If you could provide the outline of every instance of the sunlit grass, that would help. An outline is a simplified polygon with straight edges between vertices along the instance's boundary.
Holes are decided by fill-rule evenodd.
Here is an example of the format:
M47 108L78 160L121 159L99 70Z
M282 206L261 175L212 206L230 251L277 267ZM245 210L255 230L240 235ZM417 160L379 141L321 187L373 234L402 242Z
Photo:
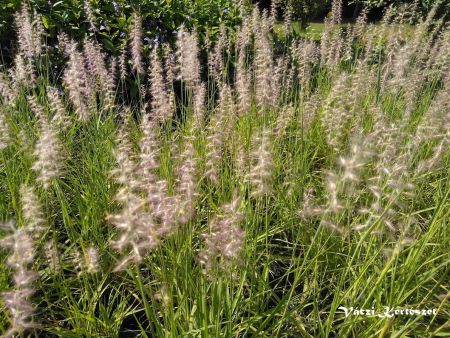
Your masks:
M21 187L27 185L36 193L46 227L36 240L36 259L26 267L39 273L32 284L36 326L28 330L30 336L47 337L402 337L447 336L450 329L449 286L450 153L448 147L448 116L442 113L449 105L446 51L434 50L443 59L433 64L419 47L410 56L407 51L421 44L391 26L391 45L368 25L350 44L350 56L343 53L334 58L334 47L345 40L326 41L324 52L319 44L310 44L323 36L324 24L312 23L304 30L296 23L280 54L275 54L270 36L256 19L254 37L260 47L246 46L237 52L245 54L248 68L235 66L234 48L223 48L224 68L203 77L207 98L197 113L192 98L202 92L198 82L177 79L160 90L149 80L158 58L140 76L130 71L134 59L128 63L128 79L117 78L113 107L104 108L105 92L95 91L85 119L76 114L77 103L60 83L60 73L48 65L37 68L38 79L30 84L11 76L5 83L18 85L14 97L1 96L0 108L8 140L0 151L0 222L14 220L20 230L29 226ZM69 120L67 128L55 130L64 155L58 158L65 170L51 177L47 190L39 179L42 173L35 169L36 145L55 113L45 100L49 86L60 88ZM159 196L155 188L162 180L167 186L163 194L172 204L164 205L175 224L165 235L142 234L121 251L116 244L127 229L150 230L148 223L161 229L163 221L151 202ZM436 309L435 316L352 316L345 318L340 306L377 310L379 314L386 308ZM0 290L21 289L12 281L18 267L6 259L15 251L7 246L0 265ZM176 106L166 120L160 121L153 115L156 94L168 95L177 93ZM250 69L247 92L249 108L242 113L233 66L240 72ZM196 34L185 32L186 49L178 52L190 65L195 78L197 55L182 55L197 48ZM121 101L121 88L127 88L127 81L134 81L142 91L133 102ZM12 321L11 312L3 302L0 315L0 332L6 332ZM142 143L150 120L156 148ZM89 250L94 248L99 256L94 269L89 269ZM48 256L50 245L60 255L54 267ZM209 161L218 153L214 176L207 171ZM139 251L147 235L158 242ZM300 51L291 51L288 39L302 43ZM187 202L193 203L192 213L177 208ZM156 164L141 161L145 156L156 155ZM43 113L32 106L33 97L41 103ZM196 165L193 176L184 166L188 163ZM181 190L182 183L196 193L189 195ZM122 223L114 224L112 215L120 214ZM340 32L345 25L334 25L331 33ZM280 72L276 60L288 60ZM292 82L287 81L291 69L296 70ZM78 74L87 76L82 62ZM142 162L150 164L147 172L142 170ZM204 263L202 252L209 258L210 266ZM203 123L195 120L200 110ZM395 58L403 54L408 63ZM434 39L422 38L433 46ZM176 71L186 71L183 63Z

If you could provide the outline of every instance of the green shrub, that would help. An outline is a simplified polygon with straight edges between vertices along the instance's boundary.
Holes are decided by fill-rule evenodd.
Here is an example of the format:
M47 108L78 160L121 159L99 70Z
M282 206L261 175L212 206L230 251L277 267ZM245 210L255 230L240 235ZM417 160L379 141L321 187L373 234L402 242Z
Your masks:
M95 34L101 40L108 51L113 52L119 48L129 32L132 11L138 11L142 13L144 28L144 36L147 44L154 40L163 41L172 41L174 36L172 32L176 30L183 24L188 28L195 26L198 30L208 31L213 37L221 24L233 26L238 16L237 8L232 0L201 0L197 1L181 0L120 0L114 1L92 0L89 3L92 8L96 26L98 30ZM32 10L41 15L50 41L54 40L58 32L64 31L74 38L79 40L90 32L83 1L77 0L58 1L54 0L31 0L27 2ZM3 47L3 52L9 53L10 47L13 43L14 30L13 19L14 14L20 7L22 2L18 0L7 0L0 5L0 43Z

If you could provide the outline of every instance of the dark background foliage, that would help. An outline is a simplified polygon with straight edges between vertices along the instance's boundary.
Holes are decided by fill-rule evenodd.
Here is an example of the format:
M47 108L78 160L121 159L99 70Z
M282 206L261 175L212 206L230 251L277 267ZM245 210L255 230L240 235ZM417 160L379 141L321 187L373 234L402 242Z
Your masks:
M213 39L222 24L232 28L240 19L236 5L237 1L227 0L120 0L113 1L103 0L90 0L95 19L95 24L98 30L94 33L90 32L82 0L2 0L0 4L0 60L8 60L10 55L14 54L15 37L14 14L22 4L27 4L32 10L41 15L43 23L46 29L48 45L53 45L59 32L63 31L79 41L83 39L87 34L94 34L96 39L102 43L107 51L112 54L116 54L128 38L131 19L131 14L135 11L139 11L143 15L144 37L144 44L149 47L154 43L170 42L174 41L176 30L183 24L188 29L194 26L203 32L207 31ZM331 0L281 0L280 7L284 8L289 1L294 11L293 19L305 24L311 21L321 21L331 8ZM384 9L388 6L393 5L398 7L414 2L405 0L344 0L344 20L349 21L354 20L364 6L370 7L369 20L377 20L381 18ZM440 0L418 0L419 4L417 16L421 17ZM258 3L261 8L270 8L271 0L253 0L252 3ZM444 0L440 7L440 12L449 11L450 1ZM279 14L281 19L284 10L280 9Z
M90 0L95 19L95 24L98 30L95 34L109 52L116 53L128 36L132 13L137 10L142 14L143 20L145 44L149 45L157 41L160 42L173 41L175 35L174 33L183 23L188 29L194 26L201 30L208 30L209 34L213 36L217 33L221 24L232 26L237 22L237 9L232 0L198 0L194 1L186 0L118 0L114 1L100 0ZM10 54L15 39L13 19L15 13L20 7L22 3L27 3L31 9L42 16L42 20L46 30L49 43L56 39L58 33L63 31L79 41L90 32L82 0L31 0L27 1L15 0L3 0L0 5L0 42L3 54Z
M384 10L389 6L393 6L400 9L402 5L411 5L416 1L412 0L343 0L343 18L348 21L354 20L363 8L366 7L370 9L369 14L369 20L374 21L381 19ZM304 24L310 21L320 21L330 12L332 0L281 0L281 7L285 7L289 2L294 10L294 19L300 21ZM418 7L417 20L425 16L433 6L440 2L439 11L448 13L450 9L450 1L446 0L417 0ZM272 0L254 0L253 3L259 3L262 8L270 9Z

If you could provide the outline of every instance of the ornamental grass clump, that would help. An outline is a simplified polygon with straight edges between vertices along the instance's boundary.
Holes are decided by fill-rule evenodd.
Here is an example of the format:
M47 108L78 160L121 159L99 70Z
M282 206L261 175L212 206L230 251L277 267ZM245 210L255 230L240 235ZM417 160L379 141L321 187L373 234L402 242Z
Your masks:
M449 256L450 78L450 32L436 9L424 21L409 25L410 12L388 10L379 25L370 23L365 9L353 24L343 24L342 1L334 1L318 40L303 31L299 33L292 21L293 4L274 1L270 12L240 4L235 27L224 26L207 32L193 19L171 33L176 42L143 43L149 27L142 24L151 15L125 6L123 15L135 10L124 22L131 36L113 51L102 47L103 31L95 25L102 19L93 2L84 1L89 35L78 42L67 33L59 32L57 49L44 43L41 21L48 20L23 6L17 15L17 52L0 73L0 223L1 269L0 333L6 336L117 337L139 336L148 337L321 337L446 336L448 328ZM396 313L405 307L433 314L416 316ZM347 315L349 309L373 309L373 315ZM233 15L231 7L219 15ZM285 20L277 21L283 11Z

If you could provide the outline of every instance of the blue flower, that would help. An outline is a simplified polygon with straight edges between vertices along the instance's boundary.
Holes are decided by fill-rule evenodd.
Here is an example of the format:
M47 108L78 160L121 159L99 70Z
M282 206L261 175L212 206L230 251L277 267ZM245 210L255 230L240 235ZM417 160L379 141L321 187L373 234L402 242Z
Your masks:
M144 36L144 41L148 44L149 44L151 40L150 39L150 38L146 36L145 38Z
M126 38L127 36L128 35L124 32L121 32L120 35L121 38Z
M118 11L119 10L119 6L118 6L117 2L113 1L112 4L115 11Z

